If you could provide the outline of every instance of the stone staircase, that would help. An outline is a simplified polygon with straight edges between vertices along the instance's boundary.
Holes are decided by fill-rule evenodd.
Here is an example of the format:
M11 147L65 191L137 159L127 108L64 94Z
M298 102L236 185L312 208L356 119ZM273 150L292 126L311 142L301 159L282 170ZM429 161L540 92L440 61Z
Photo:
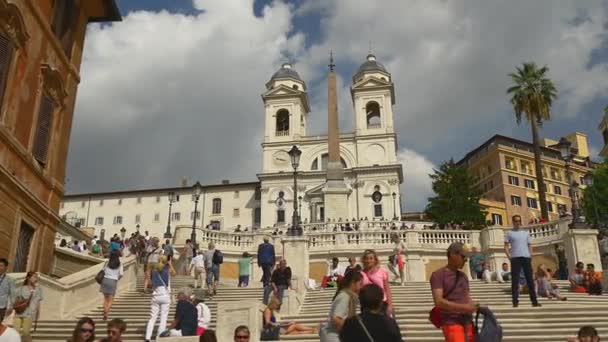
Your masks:
M120 318L127 322L127 332L123 336L124 341L143 341L147 322L149 318L149 311L151 295L142 293L143 286L139 284L136 290L128 291L117 297L107 319ZM63 342L70 337L77 321L78 320L51 320L39 321L37 329L33 337L33 341L42 341ZM221 301L230 301L248 299L262 301L262 290L258 288L241 288L221 286L215 298L205 301L212 313L211 329L215 329L217 313L217 303ZM102 305L102 297L99 293L99 305L83 316L90 316L96 323L96 331L97 337L105 337L105 323L102 319L103 314ZM171 279L172 294L175 296L181 287L193 285L193 277L177 276ZM175 308L174 303L170 308L169 315L169 323L173 319Z
M490 307L497 316L504 332L504 341L533 341L537 342L552 341L566 341L568 337L573 337L581 326L591 324L599 330L601 336L608 336L608 296L591 296L584 294L567 293L567 282L558 282L563 294L568 297L568 301L562 302L540 298L540 302L543 306L539 308L532 308L527 295L521 296L519 308L513 308L511 304L510 284L487 284L472 280L471 284L472 296L475 301ZM444 341L441 332L428 321L428 312L433 306L431 292L428 282L415 282L400 286L393 286L392 290L396 311L396 317L405 342ZM325 320L334 290L308 291L299 316L283 316L281 320L287 320L309 325L314 325ZM295 336L283 336L280 340L304 342L319 341L318 336L308 335L297 335Z
M490 307L496 314L504 330L504 341L533 341L537 342L564 341L575 334L580 326L588 324L594 325L602 336L608 336L608 296L591 296L566 292L567 282L558 282L564 294L568 296L568 301L560 302L541 299L542 308L532 308L526 295L521 297L519 308L511 308L510 284L487 284L477 281L471 281L472 296L474 300ZM430 324L427 319L428 313L433 304L428 282L412 282L402 286L393 286L392 290L396 309L396 317L406 342L443 341L441 332ZM142 341L149 313L149 306L151 295L141 293L139 286L137 290L129 291L117 297L108 318L124 318L129 326L123 340L130 341ZM287 320L309 325L315 325L326 320L334 289L308 291L299 315L283 315L280 320ZM206 302L212 312L211 328L215 330L217 313L217 303L222 301L261 300L262 292L261 288L238 288L231 286L221 286L216 297ZM40 321L33 341L64 341L70 336L76 322L75 320L54 320ZM105 324L102 320L101 295L100 305L87 314L96 321L98 338L105 333ZM192 277L178 276L172 278L172 288L174 296L180 287L192 285ZM320 341L316 335L296 335L294 336L282 336L281 340L296 342L305 342ZM169 319L173 317L175 305L171 305Z

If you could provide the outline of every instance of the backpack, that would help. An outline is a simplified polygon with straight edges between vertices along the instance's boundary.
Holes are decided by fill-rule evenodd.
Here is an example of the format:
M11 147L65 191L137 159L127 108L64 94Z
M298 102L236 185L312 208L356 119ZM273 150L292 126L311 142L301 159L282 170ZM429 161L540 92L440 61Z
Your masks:
M216 249L213 255L212 259L212 263L216 265L219 265L223 263L223 253L219 250Z
M502 342L503 333L502 328L498 322L495 315L486 307L481 307L476 313L474 329L475 337L475 342ZM481 329L479 329L479 317L480 313L485 317L482 324Z

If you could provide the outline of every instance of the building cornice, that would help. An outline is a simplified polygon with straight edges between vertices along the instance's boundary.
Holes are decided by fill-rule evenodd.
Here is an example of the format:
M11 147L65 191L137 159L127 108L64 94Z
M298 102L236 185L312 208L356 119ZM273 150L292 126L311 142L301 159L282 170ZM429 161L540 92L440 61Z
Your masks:
M318 135L316 136L306 136L302 137L298 140L292 140L276 142L264 142L261 144L263 148L268 147L274 147L287 146L298 145L302 146L313 145L321 143L327 143L327 135ZM355 142L360 141L380 139L387 138L392 138L396 140L396 133L384 133L374 134L358 135L352 131L348 133L341 133L339 138L341 143L346 142Z
M389 172L394 171L398 172L399 184L403 183L403 173L401 164L389 164L387 165L379 165L349 168L344 170L344 175L353 178L358 175L369 174L377 174L383 171ZM256 176L262 181L276 180L285 179L293 179L293 172L287 172L281 171L279 172L260 173ZM305 179L325 177L327 171L323 170L318 171L302 171L298 172L298 179Z

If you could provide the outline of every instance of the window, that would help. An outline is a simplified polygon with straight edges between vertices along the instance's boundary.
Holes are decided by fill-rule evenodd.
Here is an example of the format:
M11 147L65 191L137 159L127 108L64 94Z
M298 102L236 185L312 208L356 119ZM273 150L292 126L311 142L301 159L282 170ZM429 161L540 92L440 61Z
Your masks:
M77 220L76 225L77 228L84 227L85 225L85 219L83 218L81 218Z
M254 223L259 224L261 221L261 207L260 209L259 207L254 209Z
M538 209L538 207L537 200L534 198L529 198L528 196L527 201L527 206L530 208Z
M558 211L561 213L562 212L566 213L567 211L567 209L566 205L562 204L557 204Z
M533 173L532 171L531 164L527 162L522 161L521 164L521 171L524 173L528 174L532 174Z
M376 128L380 128L381 126L381 122L380 107L378 103L374 101L366 103L366 112L367 128L369 129Z
M492 180L487 184L489 184L489 188L490 190L494 188L494 185Z
M122 216L115 216L113 220L113 224L121 224L123 223Z
M160 218L160 214L159 213L155 213L154 216L154 222L159 222Z
M238 217L240 216L240 212L239 208L234 208L233 211L233 217Z
M99 202L99 206L103 206L104 202L104 201L102 198Z
M562 195L561 187L560 186L556 186L555 184L554 189L554 193L558 195Z
M321 170L326 170L329 159L329 157L328 153L325 153L320 156L321 161ZM316 170L318 169L318 165L317 160L316 158L311 168L311 169ZM343 158L341 157L340 156L340 161L342 165L342 166L345 170L347 167L347 166Z
M86 204L86 201L82 201L81 204L81 208L84 208Z
M552 202L547 202L547 209L549 212L553 212L553 206Z
M516 206L520 206L522 205L521 198L518 196L511 196L511 204Z
M510 185L520 186L519 185L519 178L515 176L508 176L508 181Z
M179 202L180 197L177 193L175 196L175 202Z
M515 170L518 168L516 168L514 159L510 158L506 158L505 161L505 167L510 170Z
M290 117L289 112L285 109L280 109L276 114L276 136L285 136L289 135L289 125Z
M104 218L102 217L96 217L95 221L95 225L103 225L104 221Z
M281 209L277 210L277 223L285 223L285 211L284 209Z
M234 191L234 198L239 198L240 194L240 191Z
M51 27L56 37L59 41L69 60L71 56L71 51L73 43L74 29L78 16L79 12L74 0L55 0L54 12L53 16L52 27Z
M551 179L561 181L561 176L559 170L555 169L556 168L551 168L550 173L551 171Z
M382 209L382 205L380 204L374 204L374 217L381 217L383 216Z
M483 186L483 191L484 193L487 192L488 188L488 184L486 183L484 183Z
M156 196L156 203L160 203L161 198L159 197L161 196Z
M38 112L38 117L35 129L34 138L34 142L32 148L32 153L35 159L44 167L47 163L47 159L50 140L50 136L52 131L53 115L55 109L55 105L50 97L45 94L41 97Z
M221 199L219 198L214 198L212 201L212 214L221 214Z
M526 179L524 180L525 186L525 187L531 189L535 189L535 184L534 180Z
M197 210L196 213L196 219L200 219L200 216L201 212ZM190 215L190 220L193 220L194 218L194 211L192 211Z
M4 95L8 78L8 75L11 64L13 53L13 43L7 38L3 35L0 35L0 105L3 101Z
M137 197L137 201L136 202L137 204L141 204L142 200L142 198L141 197Z
M181 217L181 216L180 212L175 212L173 213L172 214L172 221L180 221Z
M122 199L118 199L118 205L122 205Z
M502 216L500 214L492 213L492 224L495 225L503 225Z
M313 161L313 162L311 166L311 170L318 170L318 160L316 157Z
M135 222L136 224L140 223L141 219L141 214L137 214L135 217Z

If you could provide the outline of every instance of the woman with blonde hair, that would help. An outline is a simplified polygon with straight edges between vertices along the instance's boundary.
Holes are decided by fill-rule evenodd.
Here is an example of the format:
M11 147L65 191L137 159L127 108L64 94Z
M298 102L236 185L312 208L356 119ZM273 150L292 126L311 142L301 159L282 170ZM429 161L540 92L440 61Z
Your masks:
M568 299L566 297L562 297L558 288L551 283L551 278L550 274L543 263L538 266L535 276L536 278L537 295L541 297L545 297L551 299L555 298L556 299L564 301Z
M364 251L361 261L363 268L362 272L363 280L363 286L370 284L374 284L380 287L383 292L383 300L385 311L388 316L394 316L391 290L389 284L389 275L387 271L380 266L379 260L377 254L374 250L369 249Z
M282 335L315 334L318 328L311 327L293 322L277 322L274 312L279 308L281 303L276 296L272 296L263 314L263 325L262 340L274 340L272 339L265 339L273 335L272 338Z
M160 312L160 323L157 332L158 335L166 330L169 311L169 307L171 302L170 277L176 275L176 273L170 261L169 263L166 256L160 256L156 264L151 264L150 277L153 290L150 311L150 318L147 324L145 338L146 341L150 341L156 320Z

